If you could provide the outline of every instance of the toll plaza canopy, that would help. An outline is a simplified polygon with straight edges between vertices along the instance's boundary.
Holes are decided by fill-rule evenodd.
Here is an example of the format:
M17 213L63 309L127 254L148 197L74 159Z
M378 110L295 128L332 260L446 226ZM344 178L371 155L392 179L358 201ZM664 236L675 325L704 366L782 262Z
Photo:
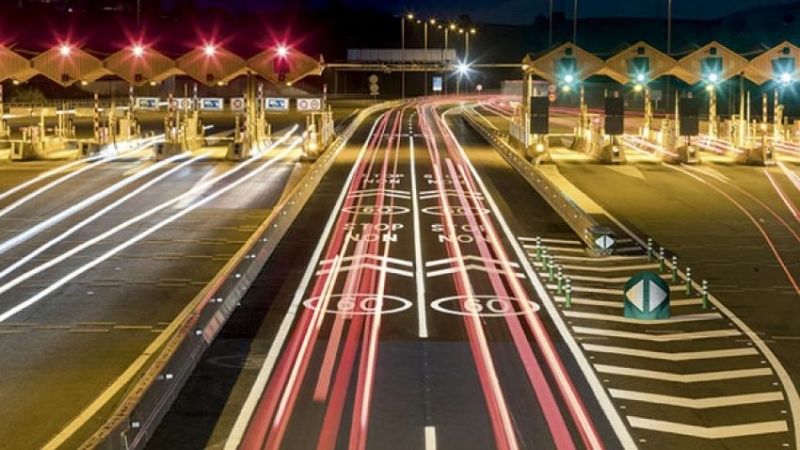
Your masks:
M247 73L257 74L275 84L292 83L307 76L321 74L324 64L321 57L317 60L295 49L278 48L265 50L246 60L220 46L207 45L193 50L175 59L170 58L150 47L134 46L122 49L102 59L76 46L61 44L28 59L8 47L0 46L0 81L11 80L22 82L40 74L63 86L69 86L77 82L91 82L108 75L117 76L136 86L154 82L160 82L169 77L177 75L186 75L208 86L226 82Z
M750 60L713 41L676 59L641 41L605 60L569 42L540 54L528 54L523 60L523 67L527 75L534 75L556 84L569 84L581 81L593 75L605 75L621 83L645 83L666 75L671 75L691 85L701 82L716 83L740 74L759 85L771 80L787 84L798 79L800 48L786 41Z

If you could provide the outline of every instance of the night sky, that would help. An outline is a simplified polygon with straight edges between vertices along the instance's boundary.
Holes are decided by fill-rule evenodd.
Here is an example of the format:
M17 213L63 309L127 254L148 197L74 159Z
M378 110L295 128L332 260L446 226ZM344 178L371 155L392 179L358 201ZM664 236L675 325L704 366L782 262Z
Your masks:
M368 7L398 14L408 10L426 16L455 19L465 14L470 16L472 21L478 23L525 24L532 23L538 14L548 15L549 0L366 0L343 0L347 5ZM666 17L668 0L578 0L578 18L601 17ZM783 3L794 3L794 0L672 0L673 17L677 19L711 19L744 9L764 5ZM281 8L291 4L320 5L326 0L278 0L266 1L240 0L197 0L198 4L209 5L213 4L236 9L260 9ZM573 17L574 0L553 0L555 11L564 11L568 19ZM166 5L177 0L165 0Z

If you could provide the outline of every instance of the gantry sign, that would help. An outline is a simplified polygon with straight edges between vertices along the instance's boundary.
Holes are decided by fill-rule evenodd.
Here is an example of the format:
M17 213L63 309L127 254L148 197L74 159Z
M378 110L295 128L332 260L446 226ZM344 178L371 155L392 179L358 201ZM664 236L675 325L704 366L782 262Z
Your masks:
M798 80L800 49L787 41L751 60L739 55L714 40L686 56L676 60L644 42L637 43L605 61L571 43L567 43L541 55L527 55L523 61L523 67L527 76L535 75L555 84L566 86L578 83L594 75L605 75L623 84L632 83L644 84L665 75L671 75L691 85L704 81L714 84L740 74L759 85L771 80L788 83Z
M275 84L292 83L309 75L320 75L324 67L322 59L317 60L294 49L278 48L265 50L247 60L221 47L208 44L193 50L175 59L171 59L152 48L135 45L122 49L102 60L82 49L68 44L60 44L28 60L8 47L0 46L0 81L11 80L20 83L40 74L65 87L78 82L91 82L108 75L117 76L136 86L160 82L174 75L186 75L208 86L227 82L246 73L257 74Z

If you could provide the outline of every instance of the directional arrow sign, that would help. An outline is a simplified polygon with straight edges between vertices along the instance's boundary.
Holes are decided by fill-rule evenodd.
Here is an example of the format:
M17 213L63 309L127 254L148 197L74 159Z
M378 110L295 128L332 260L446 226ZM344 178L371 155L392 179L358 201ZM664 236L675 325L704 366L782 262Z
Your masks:
M670 290L668 285L657 273L644 271L637 273L628 280L624 287L624 316L630 318L650 320L657 319L668 319L670 315L669 301L670 295Z
M610 236L606 235L602 235L596 239L595 243L600 249L607 250L613 247L615 240Z

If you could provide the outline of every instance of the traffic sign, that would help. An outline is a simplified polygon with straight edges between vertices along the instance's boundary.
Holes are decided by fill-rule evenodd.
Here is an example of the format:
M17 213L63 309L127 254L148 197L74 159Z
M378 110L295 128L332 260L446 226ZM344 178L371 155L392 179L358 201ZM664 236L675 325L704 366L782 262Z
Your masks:
M476 86L476 90L479 92L480 92L484 89L483 88L482 84L477 84Z
M224 99L220 98L200 98L200 110L211 110L222 111L224 106Z
M245 99L243 98L231 98L230 101L230 109L233 111L243 111L245 108Z
M147 110L159 110L159 98L155 97L137 97L136 100L136 109Z
M297 99L297 111L316 111L321 110L322 102L320 98L308 98L304 99Z
M556 91L556 85L554 84L549 84L547 89L549 93L555 93Z
M432 90L435 92L440 92L442 91L443 83L443 78L440 76L434 76L432 79Z
M552 103L553 103L557 100L557 96L555 92L550 92L548 95L548 100Z
M595 241L596 246L603 250L607 250L612 248L615 242L612 236L606 235L600 235Z
M289 99L285 98L266 98L266 110L274 110L285 111L289 109Z
M633 275L624 286L624 316L630 318L649 320L658 319L668 319L670 316L670 291L669 286L657 273L645 271Z
M373 74L368 77L370 95L375 96L379 95L379 84L378 86L379 77L375 74Z
M378 76L375 74L373 74L368 77L369 84L377 84L379 80Z

